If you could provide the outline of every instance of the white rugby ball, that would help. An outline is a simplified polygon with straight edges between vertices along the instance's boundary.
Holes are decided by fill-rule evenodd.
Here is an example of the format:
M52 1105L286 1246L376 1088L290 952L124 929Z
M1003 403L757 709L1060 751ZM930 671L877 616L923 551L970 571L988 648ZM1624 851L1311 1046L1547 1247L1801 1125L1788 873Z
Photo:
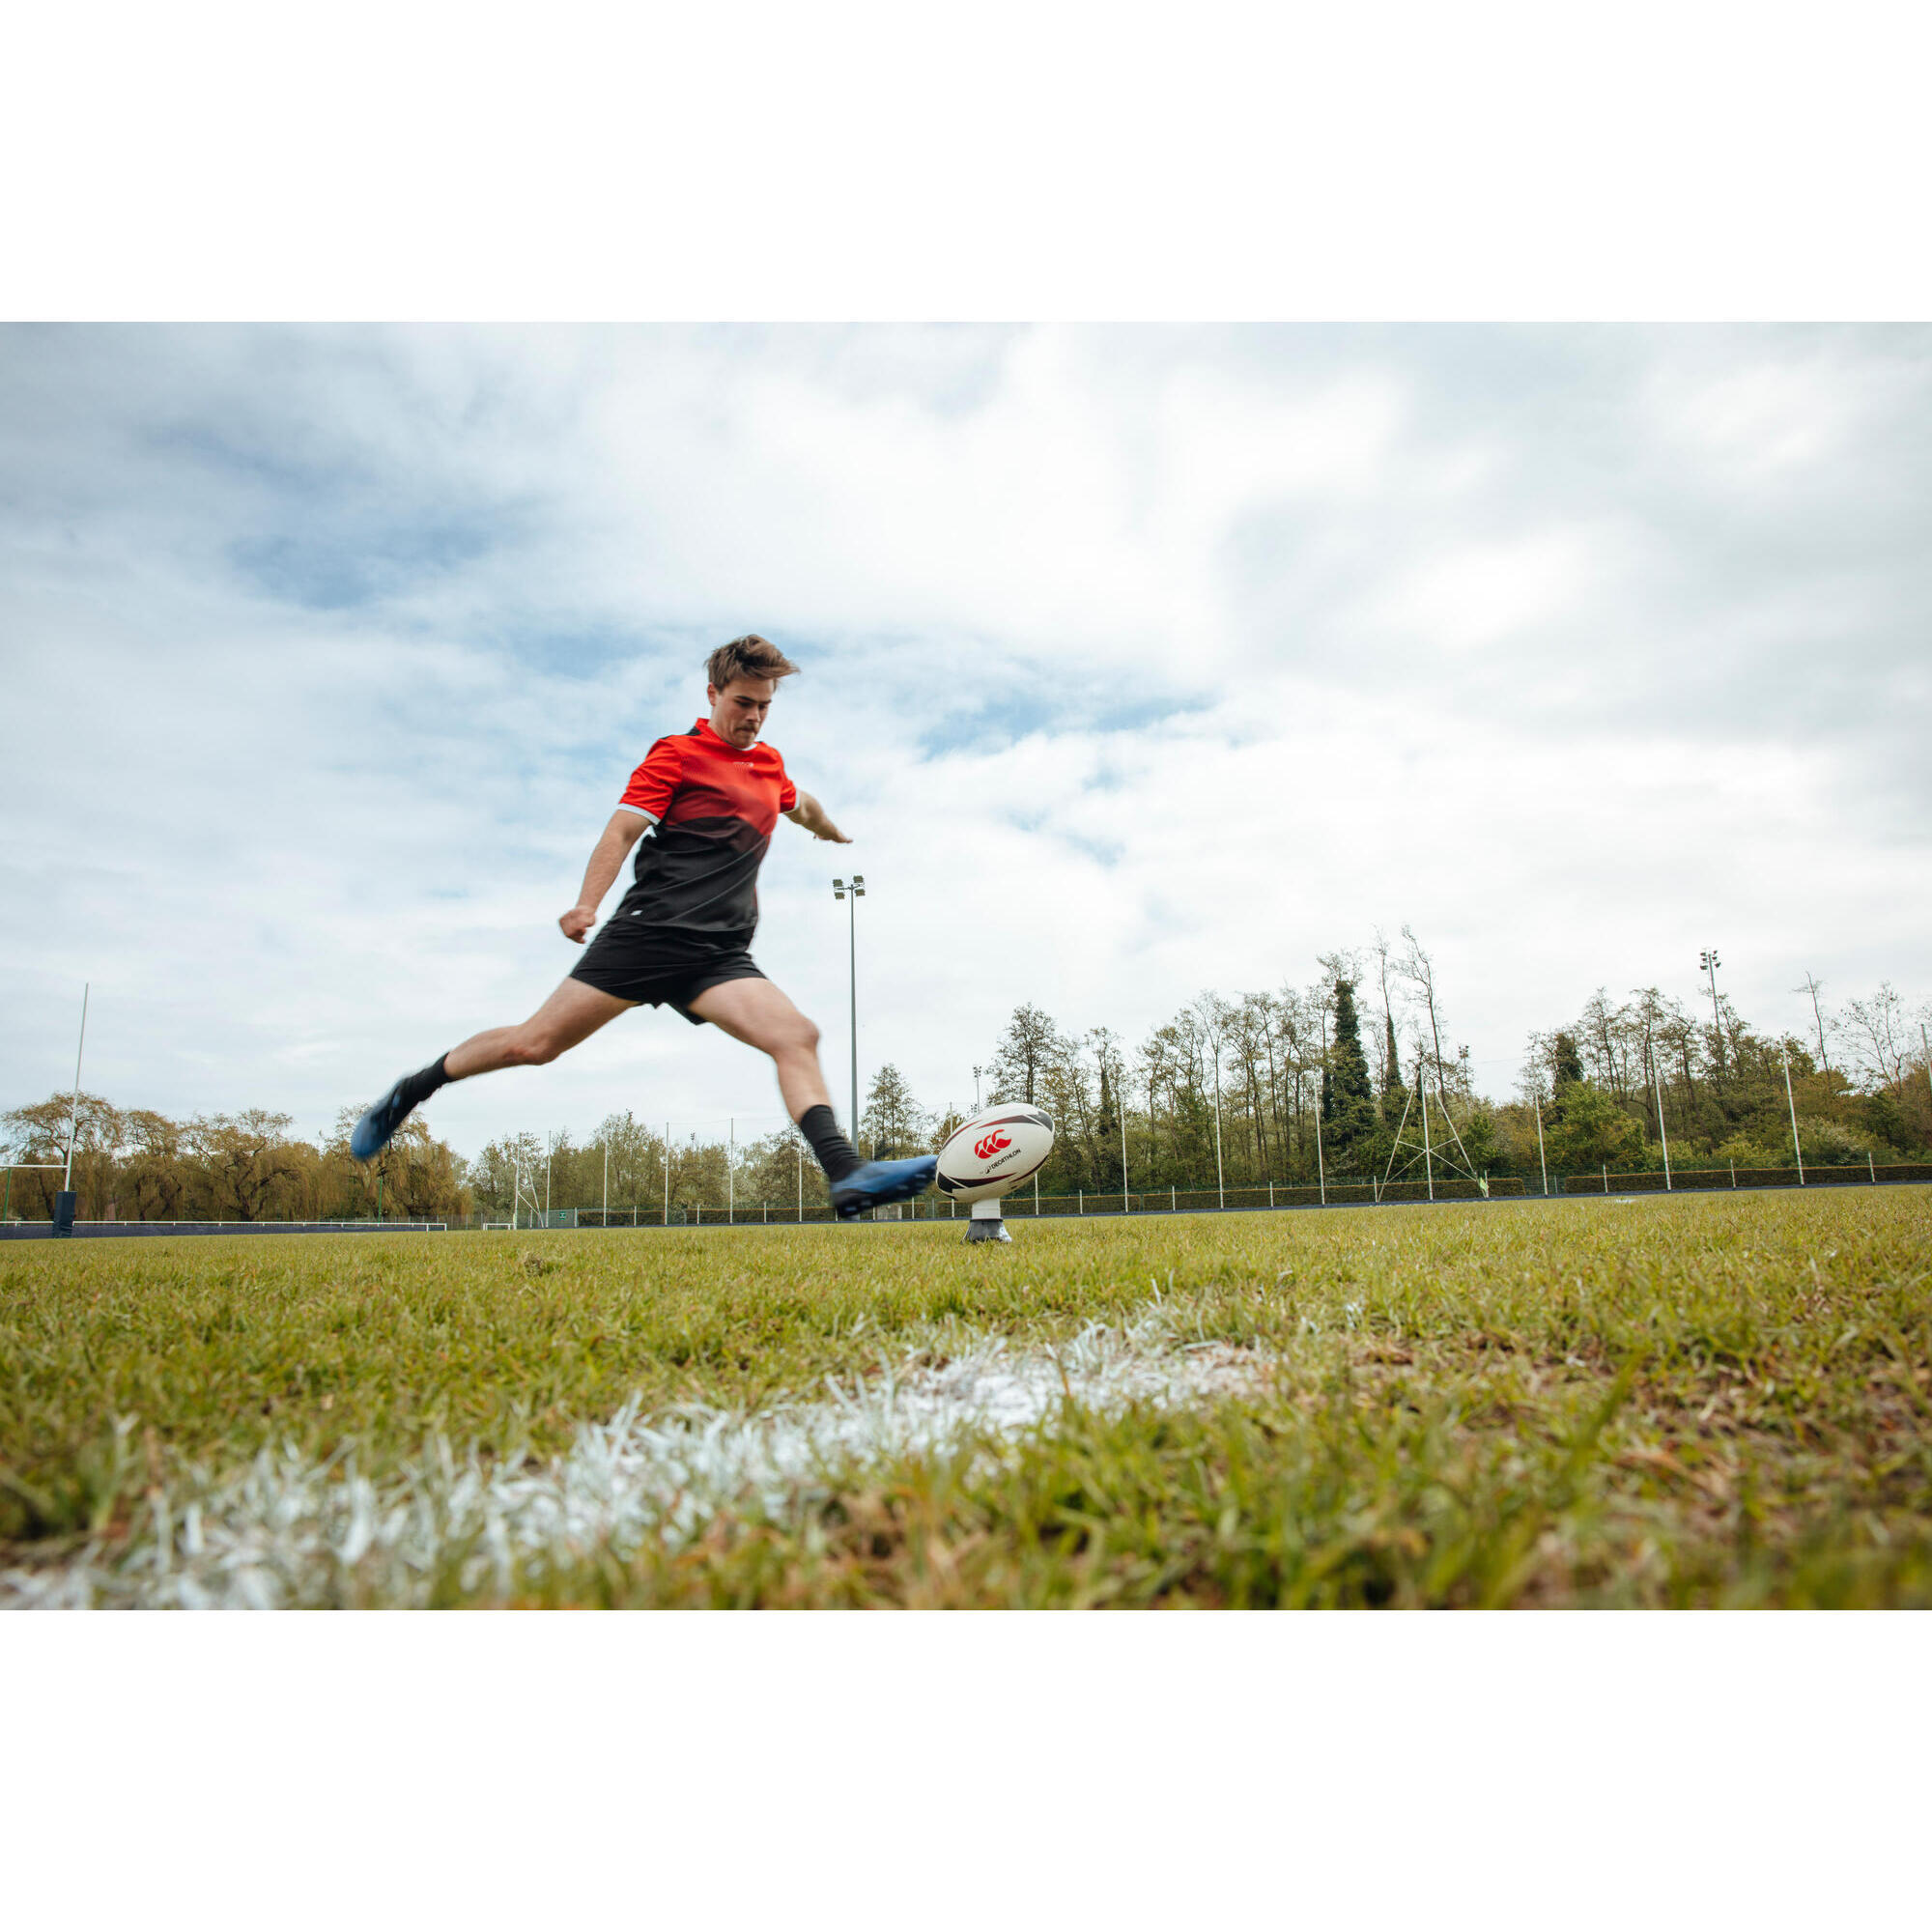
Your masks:
M947 1142L938 1154L936 1184L943 1196L968 1203L999 1197L1033 1177L1049 1157L1055 1140L1051 1118L1036 1107L1016 1102L996 1104L963 1124Z

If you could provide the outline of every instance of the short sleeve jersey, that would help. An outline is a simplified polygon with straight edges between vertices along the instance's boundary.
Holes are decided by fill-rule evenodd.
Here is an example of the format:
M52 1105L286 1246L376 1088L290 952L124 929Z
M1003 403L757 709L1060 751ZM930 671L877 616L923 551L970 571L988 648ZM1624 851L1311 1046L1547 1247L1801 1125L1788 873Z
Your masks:
M654 821L638 847L632 886L619 907L620 914L722 944L748 944L757 921L756 877L778 817L795 807L797 795L779 752L761 742L743 752L716 734L702 718L690 731L659 739L634 773L619 802L621 809L644 814Z

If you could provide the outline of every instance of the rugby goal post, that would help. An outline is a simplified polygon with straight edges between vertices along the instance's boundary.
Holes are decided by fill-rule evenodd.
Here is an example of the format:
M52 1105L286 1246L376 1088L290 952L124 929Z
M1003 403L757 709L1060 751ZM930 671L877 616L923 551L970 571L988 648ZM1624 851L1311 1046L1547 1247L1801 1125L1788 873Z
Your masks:
M512 1171L513 1193L511 1217L508 1222L484 1223L484 1230L515 1231L520 1227L526 1199L533 1228L543 1225L546 1219L535 1193L533 1171L526 1184L524 1165L520 1155L513 1160Z

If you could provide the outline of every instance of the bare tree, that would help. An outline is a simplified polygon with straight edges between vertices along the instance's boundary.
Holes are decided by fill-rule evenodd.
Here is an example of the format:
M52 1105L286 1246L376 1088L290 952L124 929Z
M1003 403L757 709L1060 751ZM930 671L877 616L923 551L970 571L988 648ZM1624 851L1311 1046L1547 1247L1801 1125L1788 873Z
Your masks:
M1218 1068L1229 1047L1236 1009L1218 994L1208 992L1199 995L1187 1010L1194 1016L1201 1040Z
M1416 937L1408 924L1405 923L1401 930L1407 949L1397 963L1397 970L1415 988L1423 1003L1429 1046L1439 1083L1444 1064L1437 995L1433 959Z
M1848 999L1836 1028L1850 1043L1856 1061L1871 1082L1879 1087L1896 1085L1902 1077L1906 1045L1904 1003L1889 981L1882 981L1876 993L1866 1000Z
M1831 1071L1827 1046L1826 1026L1820 999L1823 983L1807 971L1804 985L1792 991L1806 991L1813 1007L1820 1068L1827 1073Z

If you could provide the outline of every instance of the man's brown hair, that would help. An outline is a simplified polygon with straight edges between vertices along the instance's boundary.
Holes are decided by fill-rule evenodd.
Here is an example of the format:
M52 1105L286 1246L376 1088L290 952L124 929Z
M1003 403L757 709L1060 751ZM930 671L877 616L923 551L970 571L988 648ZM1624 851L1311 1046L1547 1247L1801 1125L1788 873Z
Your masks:
M766 639L755 634L746 634L712 651L706 663L708 682L722 693L734 678L780 679L797 672L799 668Z

